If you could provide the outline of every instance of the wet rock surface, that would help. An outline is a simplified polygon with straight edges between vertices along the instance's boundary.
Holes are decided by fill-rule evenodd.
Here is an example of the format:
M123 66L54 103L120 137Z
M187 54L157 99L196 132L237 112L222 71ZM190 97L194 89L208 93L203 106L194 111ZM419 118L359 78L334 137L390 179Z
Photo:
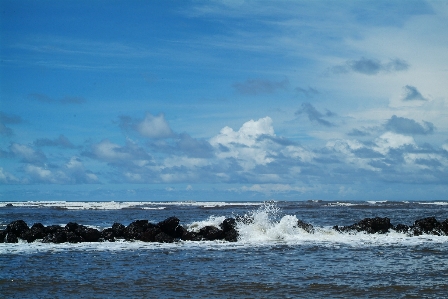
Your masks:
M184 227L180 225L180 220L176 217L170 217L158 223L151 223L147 220L137 220L132 222L127 226L120 223L114 223L112 227L106 228L101 231L95 228L89 227L73 222L69 222L65 226L55 225L44 226L40 223L35 223L30 229L25 221L21 220L13 221L7 226L5 230L0 230L0 243L17 243L21 239L29 242L33 242L39 240L44 243L59 243L102 242L106 241L113 242L120 238L129 241L157 242L162 243L170 243L182 240L186 241L221 240L232 242L238 241L238 233L236 229L236 221L232 218L225 219L218 227L212 226L206 226L201 228L199 232L189 231Z

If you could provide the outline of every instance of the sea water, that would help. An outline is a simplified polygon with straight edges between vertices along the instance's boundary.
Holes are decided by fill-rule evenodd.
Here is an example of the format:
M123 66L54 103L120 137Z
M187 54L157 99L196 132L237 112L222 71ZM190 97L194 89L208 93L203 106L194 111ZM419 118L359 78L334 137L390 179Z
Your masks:
M334 225L350 225L368 217L388 217L394 225L399 223L412 225L415 220L433 216L442 221L448 218L448 201L430 202L357 201L349 202L314 201L292 202L59 202L0 202L0 230L14 220L23 219L30 226L37 221L45 225L65 225L70 221L104 230L115 222L127 225L135 220L146 219L155 223L175 215L188 230L197 230L206 225L218 225L227 217L249 218L254 220L238 222L237 227L240 236L238 242L212 241L182 241L166 244L119 240L115 242L50 244L39 242L28 243L21 241L15 244L0 243L0 298L264 298L448 298L448 237L430 235L410 236L392 231L386 234L340 233L333 229ZM295 226L298 219L313 224L315 232L311 234Z

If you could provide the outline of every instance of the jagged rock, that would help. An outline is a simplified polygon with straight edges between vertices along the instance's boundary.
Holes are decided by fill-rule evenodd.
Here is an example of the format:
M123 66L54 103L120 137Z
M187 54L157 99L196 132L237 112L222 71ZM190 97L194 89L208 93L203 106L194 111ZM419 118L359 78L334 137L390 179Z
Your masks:
M141 234L150 226L148 222L148 220L136 220L128 225L125 229L123 234L125 238L130 240L132 239L136 240L140 240L141 238Z
M378 233L383 234L388 232L393 227L391 223L389 218L385 217L385 218L376 217L374 218L366 218L352 225L343 227L334 226L333 228L338 231L343 232L348 232L353 231L371 233L369 234Z
M203 240L203 237L197 233L196 232L192 232L185 230L184 231L181 237L181 240L186 241L199 241Z
M178 229L180 221L177 217L170 217L160 222L156 225L161 229L161 231L175 238L178 238L182 236L182 231Z
M42 242L45 243L63 243L67 241L67 234L64 229L63 231L62 229L58 231L53 232L55 233L50 233L43 238Z
M398 224L393 228L396 232L405 233L409 233L410 229L411 228L407 225L402 224Z
M223 231L226 232L236 228L236 224L237 224L236 220L233 218L226 218L222 223L220 226Z
M101 233L96 229L94 228L90 228L83 225L79 225L76 229L75 232L77 235L81 237L83 241L88 242L98 242L100 237L101 237Z
M18 243L18 237L13 233L7 233L5 241L7 242L5 243Z
M0 230L0 243L4 243L5 241L5 240L7 233L5 230Z
M79 226L78 224L73 222L70 222L66 224L65 229L67 231L75 232L76 230Z
M72 231L68 231L67 233L66 231L66 241L70 243L79 243L84 241L84 239L80 236L76 234L76 233Z
M60 226L58 225L53 225L45 227L45 233L48 234L53 234L57 232L61 231L64 229Z
M237 231L235 229L231 229L225 232L224 231L225 236L224 239L229 242L237 242L238 240L239 235Z
M146 242L153 242L155 241L155 237L162 232L159 227L151 227L144 231L141 235L140 240Z
M114 223L111 228L113 232L114 236L114 237L118 238L122 238L124 235L124 231L125 233L126 228L123 224L119 223Z
M20 237L28 242L28 243L33 242L38 239L42 239L46 236L45 227L40 223L35 223L31 228L20 236Z
M101 231L101 235L100 239L101 241L105 241L114 242L116 237L113 229L111 228L107 228Z
M154 238L155 242L164 243L170 243L174 242L174 238L163 232L159 232Z
M415 221L413 226L412 228L414 235L418 236L419 235L423 234L442 235L446 235L448 234L446 228L446 219L445 221L441 223L434 217L428 217L426 218L420 219Z
M17 236L19 236L29 230L29 228L25 221L21 220L16 220L7 225L6 231L8 234L11 233Z
M299 219L297 222L297 226L302 229L311 234L315 233L314 232L314 228L313 225L307 223Z
M199 232L199 234L203 236L205 239L213 241L213 240L217 240L224 239L225 236L224 231L216 227L212 226L206 226L202 228L201 228Z

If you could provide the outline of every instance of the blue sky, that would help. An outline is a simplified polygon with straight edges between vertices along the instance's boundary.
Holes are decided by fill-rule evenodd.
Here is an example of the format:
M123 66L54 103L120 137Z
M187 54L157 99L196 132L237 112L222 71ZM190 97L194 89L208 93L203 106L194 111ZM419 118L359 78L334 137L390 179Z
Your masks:
M448 2L444 1L8 1L0 0L0 64L0 200L309 200L447 200L448 187Z

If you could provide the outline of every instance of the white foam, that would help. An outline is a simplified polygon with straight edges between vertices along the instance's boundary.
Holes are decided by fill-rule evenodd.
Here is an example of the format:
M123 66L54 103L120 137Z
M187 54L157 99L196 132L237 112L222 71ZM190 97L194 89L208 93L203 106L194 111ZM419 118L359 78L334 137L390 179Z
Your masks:
M419 204L426 205L441 205L443 206L448 205L448 202L419 202Z
M63 201L21 201L17 202L0 202L0 209L11 205L15 207L53 208L57 208L71 210L88 210L92 209L97 210L103 210L136 209L164 209L168 206L196 206L208 208L231 206L258 206L262 204L259 202L210 202L190 201L156 202L128 202L124 201L122 202L118 201L98 202L85 202Z
M199 221L193 222L190 224L186 225L187 230L195 232L199 232L200 229L206 226L212 226L219 227L220 224L224 221L226 217L224 216L220 216L218 217L214 216L210 216L207 220L203 221Z

